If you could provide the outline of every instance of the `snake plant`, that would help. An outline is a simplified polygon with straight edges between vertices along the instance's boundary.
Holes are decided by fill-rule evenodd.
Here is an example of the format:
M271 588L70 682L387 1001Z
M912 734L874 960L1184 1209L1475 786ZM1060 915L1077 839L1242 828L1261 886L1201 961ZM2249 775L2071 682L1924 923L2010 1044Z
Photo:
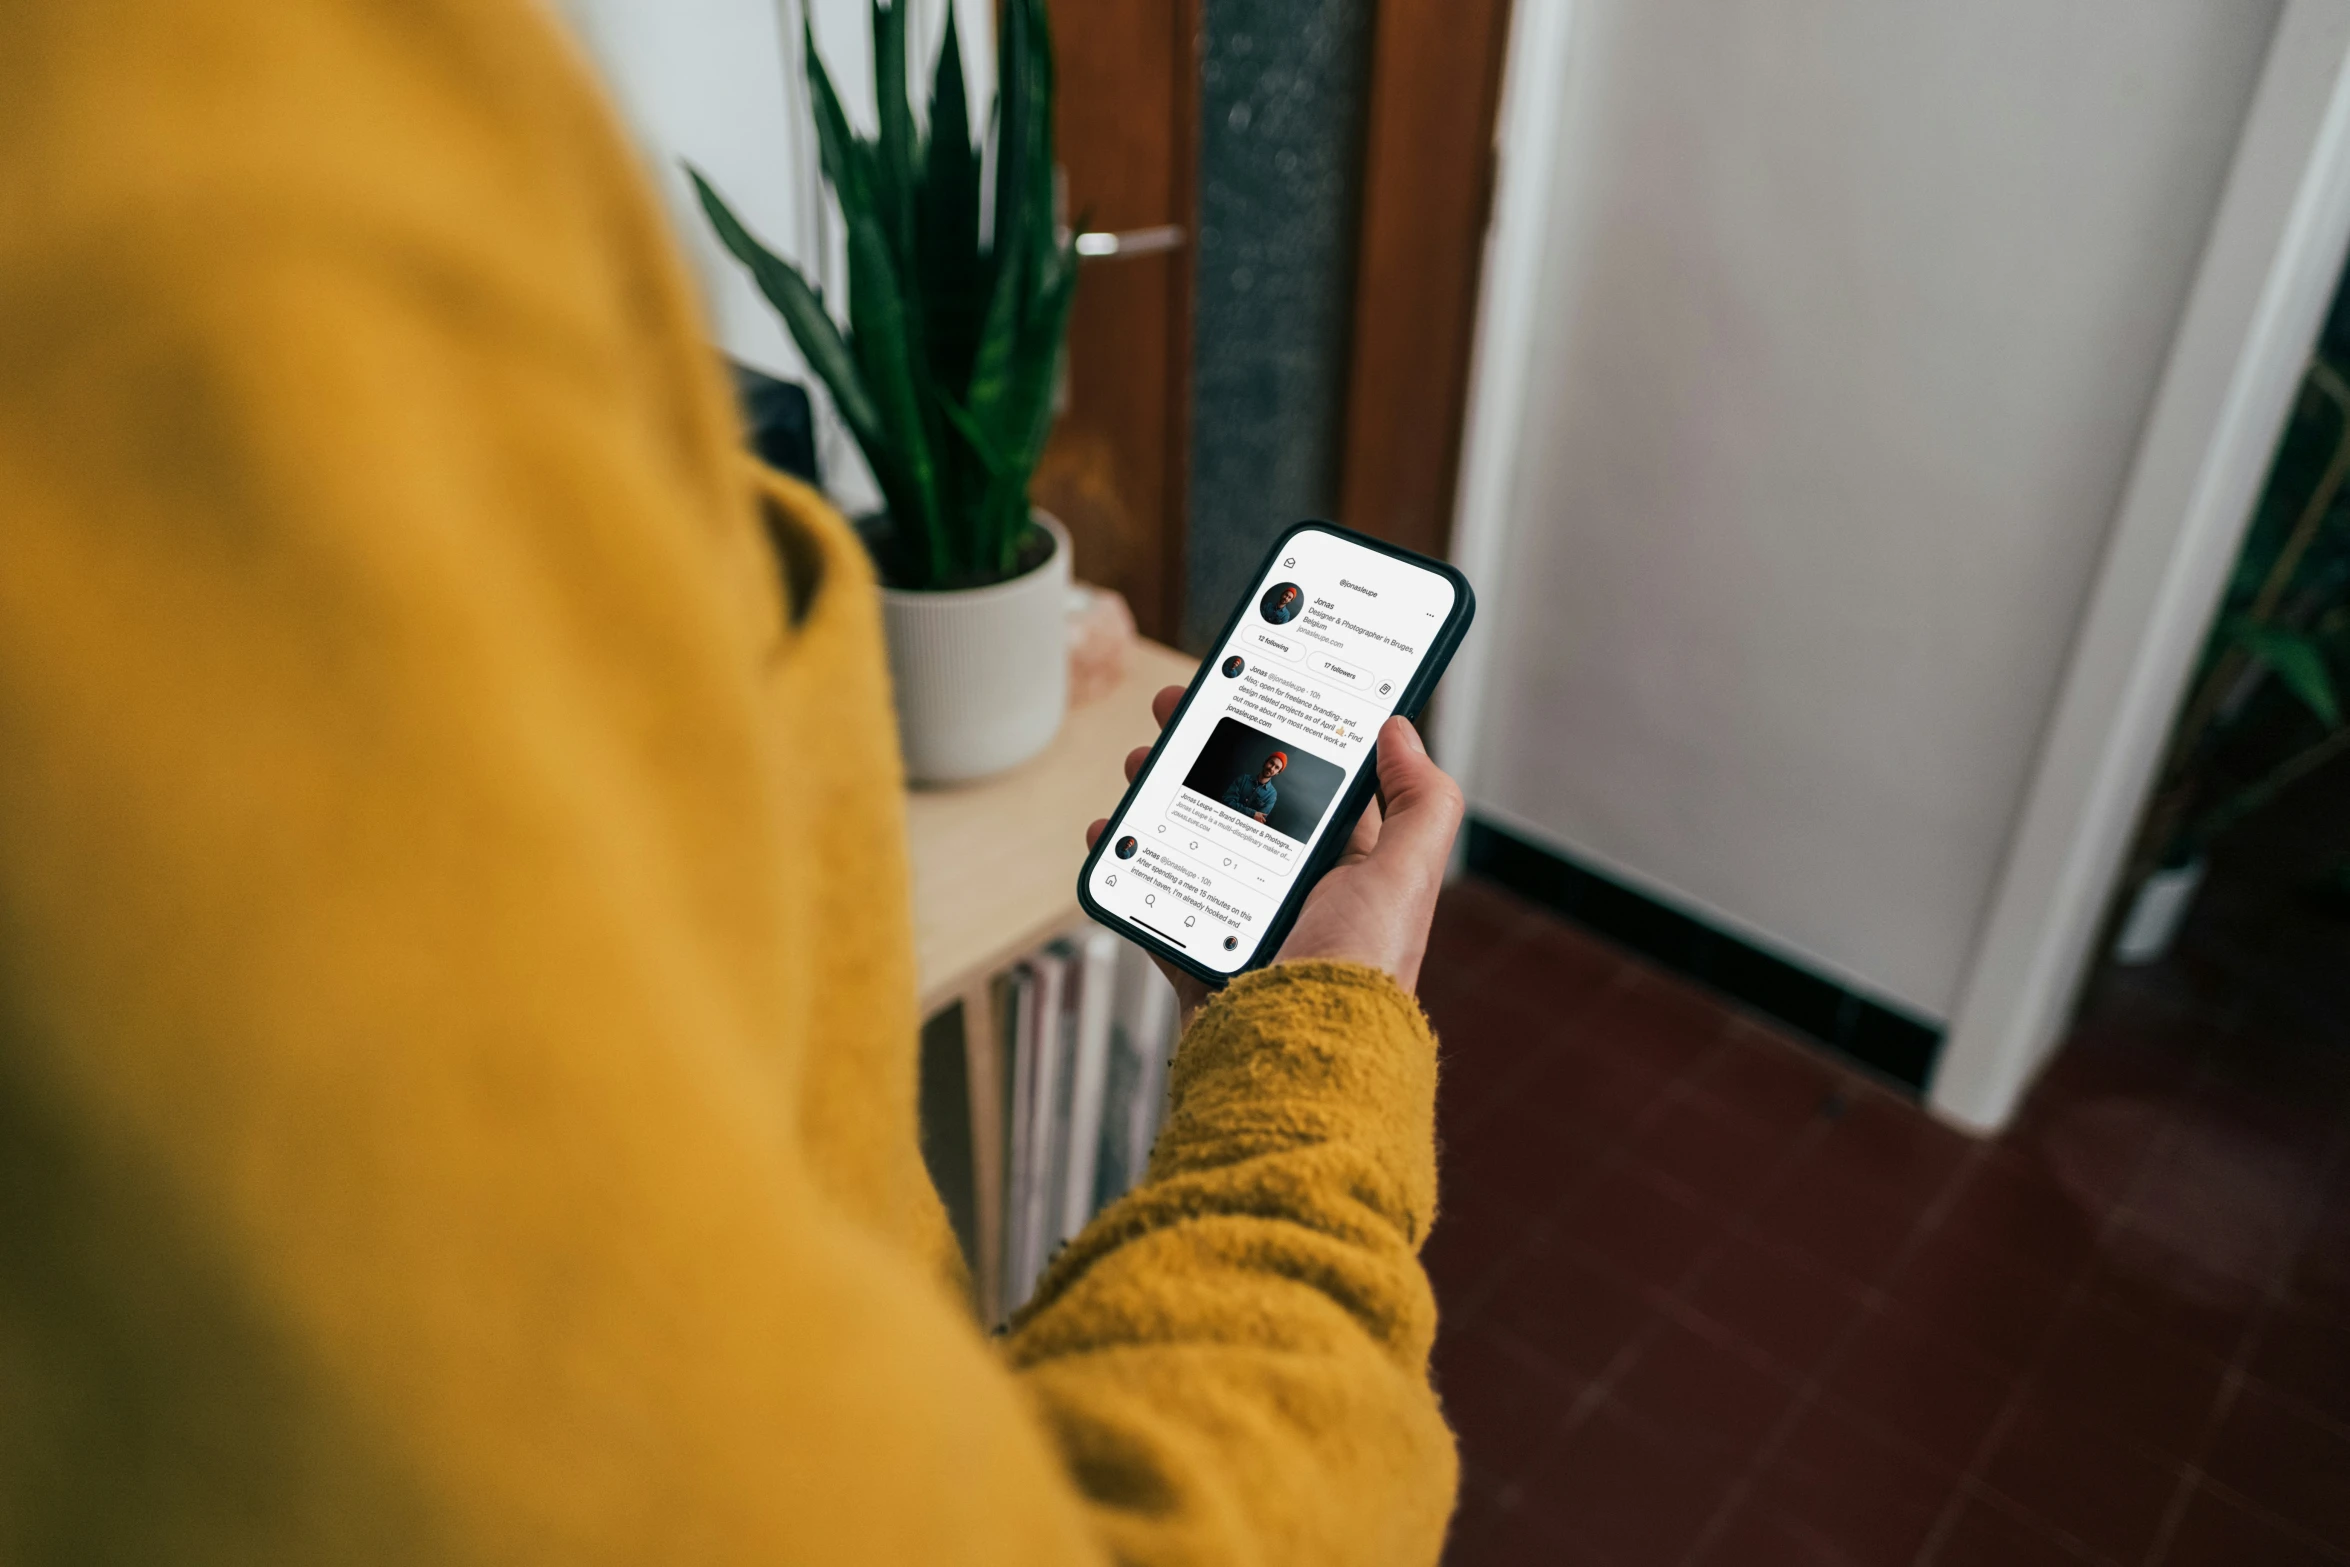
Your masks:
M933 79L926 130L917 126L907 97L907 0L875 1L871 21L879 135L869 140L854 133L808 31L805 57L822 168L846 225L848 329L844 337L818 288L753 236L699 171L688 168L704 211L720 239L776 310L857 441L884 496L888 521L871 538L884 579L899 589L934 590L982 586L1018 575L1047 545L1030 518L1026 489L1048 433L1076 275L1075 251L1059 234L1054 205L1053 61L1044 0L1006 0L1001 9L992 190L984 189L952 6Z
M2308 366L2302 397L2288 423L2170 746L2125 882L2129 887L2158 865L2185 864L2300 779L2350 753L2350 720L2338 671L2350 671L2350 379L2321 353ZM2289 701L2255 701L2270 678Z

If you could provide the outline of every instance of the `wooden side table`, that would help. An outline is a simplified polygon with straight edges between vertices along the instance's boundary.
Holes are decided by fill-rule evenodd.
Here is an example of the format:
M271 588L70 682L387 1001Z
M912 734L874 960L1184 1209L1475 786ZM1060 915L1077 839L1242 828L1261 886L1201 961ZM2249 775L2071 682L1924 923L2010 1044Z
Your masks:
M977 1279L984 1299L994 1299L992 1271L1000 1264L1004 1172L1004 1039L993 987L1003 970L1082 918L1075 883L1085 855L1084 829L1112 810L1124 791L1123 758L1157 735L1149 701L1161 687L1189 683L1197 661L1147 640L1130 649L1125 680L1113 691L1069 712L1051 747L1021 767L975 784L912 790L907 800L915 933L923 1016L928 1019L960 1002L971 1120Z

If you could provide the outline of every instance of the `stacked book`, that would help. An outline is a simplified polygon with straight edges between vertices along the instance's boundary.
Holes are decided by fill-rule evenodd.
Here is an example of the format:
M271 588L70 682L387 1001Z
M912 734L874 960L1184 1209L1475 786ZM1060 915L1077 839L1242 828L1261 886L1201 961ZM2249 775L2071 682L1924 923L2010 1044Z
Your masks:
M1100 1210L1125 1192L1142 1175L1161 1118L1169 1059L1174 1051L1177 1004L1172 988L1148 958L1104 929L1055 940L1012 969L997 990L1003 1092L1001 1212L999 1257L976 1271L993 1298L983 1303L998 1321L1027 1299L1054 1254Z

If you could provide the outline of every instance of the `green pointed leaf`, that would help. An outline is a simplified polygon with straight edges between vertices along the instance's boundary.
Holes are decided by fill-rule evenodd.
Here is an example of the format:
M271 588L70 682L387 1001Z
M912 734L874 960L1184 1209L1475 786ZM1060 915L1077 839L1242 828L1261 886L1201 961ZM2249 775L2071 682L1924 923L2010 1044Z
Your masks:
M978 240L981 163L971 142L963 66L954 9L951 4L933 82L925 168L916 208L917 276L927 308L931 365L936 380L959 398L967 395L992 279L981 263Z
M907 314L880 226L869 214L850 223L848 237L850 307L856 356L911 495L892 498L893 524L901 534L918 540L934 574L948 557L926 414L909 345Z
M803 32L806 72L818 137L820 164L826 180L832 186L846 220L873 215L876 200L870 151L854 134L818 52L811 25Z
M2225 633L2241 649L2270 668L2280 681L2330 729L2341 724L2341 706L2321 645L2312 637L2290 629L2241 620L2230 622Z
M746 267L762 293L778 311L811 369L824 381L845 421L868 454L882 439L880 413L864 383L856 361L825 308L797 269L770 252L752 235L698 170L686 165L701 206L725 248Z
M889 503L892 579L906 586L940 587L997 580L1012 567L1029 524L1026 487L1048 432L1076 274L1054 213L1052 58L1045 0L1002 0L992 189L985 188L966 87L957 19L951 9L932 78L927 133L908 103L908 0L872 0L878 134L870 142L856 136L808 33L806 65L822 166L846 225L849 261L846 331L836 326L802 275L761 248L702 181L696 184L712 224L784 318L816 375L831 387ZM992 218L991 240L980 244L981 213Z
M982 327L966 398L974 414L991 430L1000 429L999 416L1013 384L1015 359L1021 328L1021 303L1025 293L1025 253L1017 247L998 248L992 297Z
M913 206L920 159L913 117L907 94L907 20L910 0L872 0L871 17L874 80L879 134L872 161L875 195L895 263L903 274L911 269L914 250Z

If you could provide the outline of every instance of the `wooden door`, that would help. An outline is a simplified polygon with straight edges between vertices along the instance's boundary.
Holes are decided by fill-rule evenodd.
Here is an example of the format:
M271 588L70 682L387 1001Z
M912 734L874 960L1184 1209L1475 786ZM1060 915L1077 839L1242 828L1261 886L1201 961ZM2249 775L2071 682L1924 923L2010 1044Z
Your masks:
M1494 133L1509 24L1509 0L1381 0L1376 21L1353 336L1338 512L1340 521L1395 543L1441 557L1447 547L1494 165Z
M1103 233L1180 229L1175 246L1085 261L1070 328L1068 401L1031 488L1035 502L1060 516L1074 535L1078 576L1123 592L1145 636L1172 639L1181 609L1188 436L1190 340L1200 0L1063 0L1051 8L1057 59L1058 152L1067 177L1070 221Z

